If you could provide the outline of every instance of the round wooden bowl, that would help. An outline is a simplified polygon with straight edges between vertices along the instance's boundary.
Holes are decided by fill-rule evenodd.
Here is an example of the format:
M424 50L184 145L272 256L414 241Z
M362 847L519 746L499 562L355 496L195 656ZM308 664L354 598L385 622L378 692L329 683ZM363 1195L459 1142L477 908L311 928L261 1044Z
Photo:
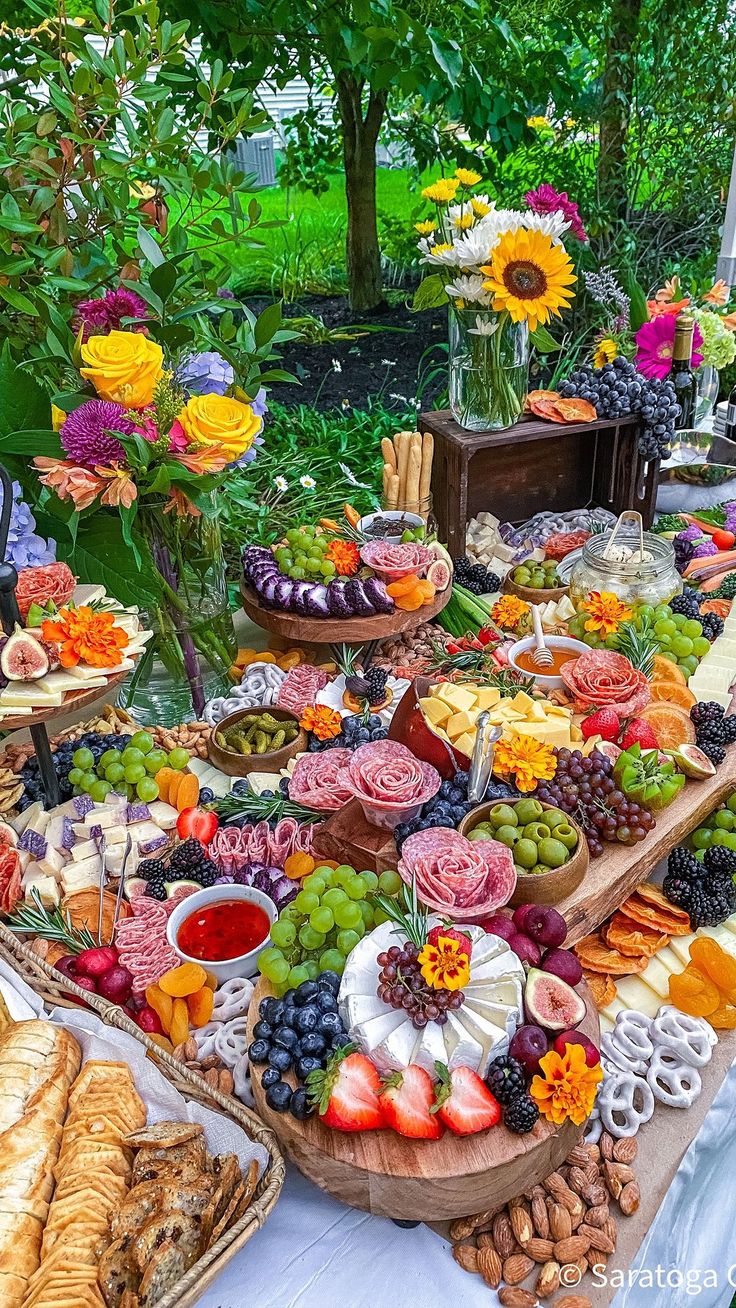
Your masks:
M548 589L539 589L516 584L508 574L502 583L502 592L514 595L530 604L542 604L554 600L558 600L568 593L569 587L566 585Z
M258 1067L252 1079L256 1110L264 1123L273 1130L283 1148L302 1173L340 1201L380 1216L411 1221L449 1220L502 1204L541 1181L562 1164L584 1129L568 1121L560 1128L541 1118L530 1133L520 1137L500 1125L477 1135L462 1138L448 1131L437 1141L410 1140L386 1129L346 1134L324 1126L317 1116L299 1122L289 1114L275 1113L266 1104ZM597 1046L600 1038L598 1015L588 988L582 983L577 987L586 1004L586 1016L580 1028ZM259 980L249 1009L247 1039L250 1043L260 1000L273 992L267 980ZM294 1086L293 1072L284 1077Z
M297 715L274 706L261 708L248 708L232 712L213 728L208 743L208 755L211 762L228 776L245 776L254 771L280 771L293 757L306 750L308 742L307 734L301 727L294 740L276 751L246 756L220 746L215 738L217 732L232 726L246 718L258 717L267 711L276 721L298 723Z
M110 676L105 687L82 688L84 683L80 683L80 690L67 691L60 706L33 709L23 715L8 715L0 718L0 731L9 732L38 725L78 711L100 699L106 697L112 689L130 675L131 669Z
M313 618L266 607L250 587L241 581L241 593L244 611L256 625L293 643L322 644L360 644L397 635L433 618L443 609L450 599L451 586L436 594L433 601L412 612L396 609L393 614L346 618Z
M583 831L574 819L570 818L570 825L577 831L578 843L575 851L565 864L546 873L517 873L517 884L509 903L512 908L528 903L552 906L559 903L578 888L586 875L589 864L589 850ZM465 836L489 815L490 810L498 804L508 802L513 806L513 801L496 800L482 804L468 813L459 825L458 830ZM551 809L553 805L543 804L543 809Z

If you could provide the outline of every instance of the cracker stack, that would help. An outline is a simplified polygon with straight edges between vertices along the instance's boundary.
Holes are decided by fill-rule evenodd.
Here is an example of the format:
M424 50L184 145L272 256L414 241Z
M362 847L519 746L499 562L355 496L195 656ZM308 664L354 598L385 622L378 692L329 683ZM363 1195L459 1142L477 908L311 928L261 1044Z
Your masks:
M137 1093L129 1067L126 1063L87 1061L69 1093L69 1110L63 1129L59 1156L54 1171L56 1187L43 1236L40 1267L30 1278L23 1308L57 1308L61 1297L70 1308L104 1308L104 1301L97 1285L98 1260L108 1241L109 1217L125 1197L129 1187L132 1169L131 1152L123 1143L124 1135L145 1125L146 1108Z
M54 1183L53 1169L58 1157L69 1090L79 1068L81 1054L76 1041L67 1032L44 1021L35 1020L9 1025L0 1036L0 1305L4 1308L19 1308L24 1303L30 1280L38 1267L43 1231Z

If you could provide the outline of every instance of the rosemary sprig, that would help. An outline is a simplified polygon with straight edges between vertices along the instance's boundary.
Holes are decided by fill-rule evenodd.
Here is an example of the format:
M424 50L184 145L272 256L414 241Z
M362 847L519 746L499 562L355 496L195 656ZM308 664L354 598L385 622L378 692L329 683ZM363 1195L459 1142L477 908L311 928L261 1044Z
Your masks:
M278 820L289 817L303 823L313 823L323 820L324 814L292 801L278 794L272 798L262 797L252 791L245 794L236 794L232 792L205 806L215 812L220 819L226 822L241 818L254 821Z
M31 896L34 904L24 903L18 907L7 923L10 929L20 934L31 933L50 941L56 941L64 945L70 954L76 955L87 949L96 947L99 943L86 927L76 928L72 923L69 912L63 913L59 906L50 911L42 902L35 887L31 887Z
M375 906L380 908L386 915L417 948L422 948L426 939L428 910L418 902L415 878L412 878L411 890L404 882L396 898L376 892L371 898Z
M651 622L644 622L638 631L632 622L625 622L620 625L616 634L616 647L619 653L625 656L636 670L640 670L648 679L652 675L654 664L654 657L659 647Z

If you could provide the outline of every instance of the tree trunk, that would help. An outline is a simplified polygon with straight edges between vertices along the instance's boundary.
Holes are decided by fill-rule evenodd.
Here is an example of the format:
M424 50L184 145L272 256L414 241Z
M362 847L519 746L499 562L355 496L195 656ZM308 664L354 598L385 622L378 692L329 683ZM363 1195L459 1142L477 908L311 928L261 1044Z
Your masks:
M626 185L626 143L631 112L636 70L635 45L637 40L642 0L613 0L610 17L602 86L602 102L600 116L600 133L597 175L599 202L609 217L625 215L628 201Z
M376 203L376 144L387 101L387 92L370 92L367 108L363 115L362 96L363 84L350 73L343 70L337 75L336 85L342 128L347 210L346 260L351 310L366 312L381 306L383 299Z

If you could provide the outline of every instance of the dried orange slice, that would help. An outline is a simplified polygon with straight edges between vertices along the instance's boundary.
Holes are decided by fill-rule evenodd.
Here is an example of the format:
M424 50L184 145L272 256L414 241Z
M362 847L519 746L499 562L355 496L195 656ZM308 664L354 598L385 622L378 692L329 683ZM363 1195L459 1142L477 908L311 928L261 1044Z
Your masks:
M712 613L717 615L725 620L729 615L731 608L731 601L719 599L710 599L702 603L700 610L701 614Z
M555 403L558 410L567 422L591 422L596 420L598 416L595 408L592 403L580 398L559 398Z
M574 951L583 967L590 971L605 973L616 976L621 976L643 971L649 962L648 956L633 957L625 956L617 950L608 947L599 931L586 937L574 946Z
M583 968L583 977L591 993L596 1006L599 1010L604 1008L616 998L616 984L612 976L605 973L593 972Z
M690 934L691 929L689 915L683 910L672 904L657 885L648 882L640 885L637 889L621 906L621 911L628 917L648 927L653 927L671 936L682 936Z
M671 681L675 681L684 686L688 683L684 673L676 663L662 655L656 654L654 657L652 674L650 680L653 682L658 680Z
M686 686L676 681L656 680L651 683L651 702L658 702L671 703L688 711L697 701L696 697Z
M658 950L669 943L669 937L658 929L638 923L621 911L617 911L602 931L603 936L607 945L628 957L636 957L644 954L652 957Z
M696 739L695 728L687 711L674 705L654 702L643 709L639 716L649 723L656 737L660 749L674 749L683 744L694 744Z

